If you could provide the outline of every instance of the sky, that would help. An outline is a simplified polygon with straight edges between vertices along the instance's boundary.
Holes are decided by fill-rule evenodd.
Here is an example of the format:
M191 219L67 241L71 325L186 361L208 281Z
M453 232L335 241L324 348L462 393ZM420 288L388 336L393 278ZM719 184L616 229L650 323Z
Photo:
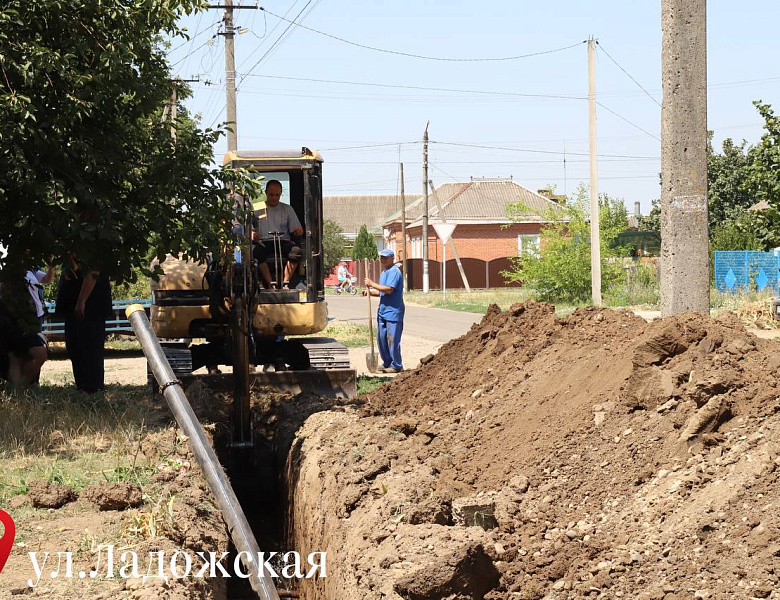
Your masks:
M461 0L259 0L234 0L235 5L263 7L268 10L235 10L234 22L241 30L236 39L238 148L243 149L299 148L304 145L320 151L324 158L324 194L399 194L399 161L403 162L406 194L422 194L423 131L429 121L429 177L435 185L484 177L508 177L533 190L553 185L558 193L572 194L580 183L588 180L588 107L587 38L597 38L596 70L599 191L624 200L631 211L638 200L645 214L660 195L661 0L560 0L554 1L484 0L478 4ZM780 108L780 72L776 23L780 21L780 4L776 0L708 1L708 128L714 131L716 148L728 137L753 143L760 139L763 124L752 102L758 98ZM175 74L184 79L197 78L186 104L191 113L200 114L202 127L214 127L225 120L224 37L217 34L224 11L213 9L182 19L192 40L173 40L169 57ZM349 44L280 20L279 16L342 39ZM528 56L509 60L427 60L418 56L446 59L477 59ZM227 144L223 137L215 149L220 164ZM392 51L378 52L354 44Z

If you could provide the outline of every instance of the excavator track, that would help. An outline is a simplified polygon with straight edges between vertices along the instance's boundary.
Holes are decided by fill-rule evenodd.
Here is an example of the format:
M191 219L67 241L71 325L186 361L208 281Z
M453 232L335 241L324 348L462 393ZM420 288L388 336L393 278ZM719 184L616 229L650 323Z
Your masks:
M268 387L291 393L312 393L318 395L344 398L353 396L357 394L356 371L350 368L349 353L345 346L330 338L313 337L296 339L309 351L311 366L309 370L288 370L284 371L264 370L260 365L256 371L249 374L251 387ZM232 389L233 375L229 373L219 374L192 374L192 356L189 348L178 346L163 346L164 354L176 376L185 386L196 380L202 380L211 390L228 391ZM153 376L149 373L150 384L156 388Z

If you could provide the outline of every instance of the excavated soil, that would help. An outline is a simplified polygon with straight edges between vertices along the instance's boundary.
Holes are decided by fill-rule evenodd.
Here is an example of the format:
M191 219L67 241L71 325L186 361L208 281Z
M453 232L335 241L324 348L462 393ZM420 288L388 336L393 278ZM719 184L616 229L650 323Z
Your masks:
M311 414L292 442L287 467L290 500L289 526L296 550L328 552L328 578L303 582L302 597L335 599L400 598L417 600L483 598L780 598L777 464L780 436L779 345L750 335L732 314L712 319L691 313L648 323L629 312L583 308L566 318L557 318L549 305L529 302L502 313L496 306L468 334L445 345L436 355L361 400L365 403Z

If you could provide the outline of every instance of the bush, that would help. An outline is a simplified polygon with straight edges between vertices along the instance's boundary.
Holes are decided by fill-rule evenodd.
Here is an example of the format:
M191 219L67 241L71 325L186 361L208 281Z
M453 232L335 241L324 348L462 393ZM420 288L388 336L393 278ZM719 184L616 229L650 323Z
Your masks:
M502 273L509 281L520 282L534 289L539 300L551 302L586 303L591 300L590 231L587 189L581 185L570 203L562 207L557 206L540 215L548 224L542 229L539 248L525 253L513 260L513 269ZM600 199L601 256L602 288L607 289L622 279L622 268L620 264L607 259L620 257L626 254L626 249L612 245L615 239L627 226L625 206L622 201L603 195ZM528 209L519 203L509 206L509 215L528 213Z

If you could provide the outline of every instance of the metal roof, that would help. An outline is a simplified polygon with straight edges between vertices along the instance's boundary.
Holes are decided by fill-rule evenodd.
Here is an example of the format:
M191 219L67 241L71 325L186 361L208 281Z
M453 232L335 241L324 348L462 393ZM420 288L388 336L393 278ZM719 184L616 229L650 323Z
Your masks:
M324 219L335 221L341 227L345 234L357 233L362 225L366 225L369 231L381 229L381 225L393 216L400 217L401 201L399 195L339 195L337 196L324 196L323 201ZM412 204L421 197L420 196L406 196L407 207Z
M513 219L530 222L549 222L553 216L558 215L561 219L566 218L559 204L510 180L477 180L464 183L449 183L441 185L434 194L429 194L429 219L439 218L439 203L444 217L456 221L460 220L472 222L510 222L507 210L508 205L520 203L526 208L521 212L513 212ZM417 223L422 218L423 210L422 203L415 203L407 212L407 220ZM400 221L400 214L385 222Z

